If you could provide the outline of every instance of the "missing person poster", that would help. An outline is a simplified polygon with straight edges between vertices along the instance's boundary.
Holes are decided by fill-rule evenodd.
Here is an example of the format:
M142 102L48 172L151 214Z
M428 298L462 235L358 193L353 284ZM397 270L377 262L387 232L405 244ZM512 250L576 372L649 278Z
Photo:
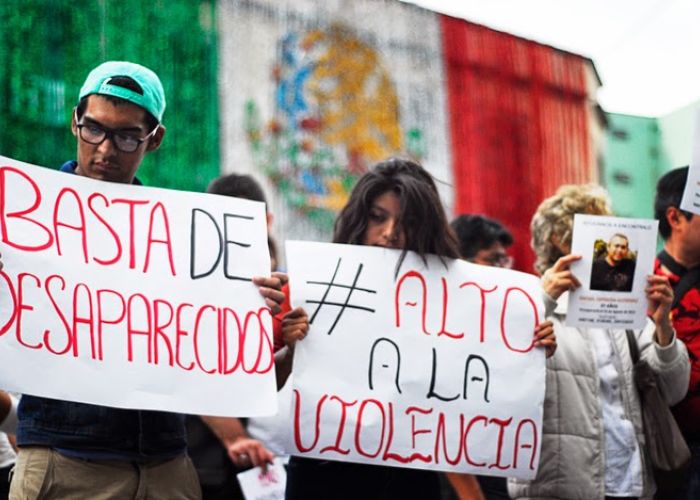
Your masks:
M700 214L700 110L698 110L696 115L693 139L693 147L688 177L681 202L680 208L695 214Z
M642 328L646 320L647 301L645 296L646 276L652 273L656 244L658 221L575 214L571 253L583 257L571 265L571 271L581 283L580 287L570 293L566 323L572 326L614 328Z

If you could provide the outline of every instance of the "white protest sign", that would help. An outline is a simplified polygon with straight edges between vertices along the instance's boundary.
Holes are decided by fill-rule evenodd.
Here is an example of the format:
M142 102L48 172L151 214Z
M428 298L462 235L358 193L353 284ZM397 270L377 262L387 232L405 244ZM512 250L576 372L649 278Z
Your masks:
M42 168L0 157L0 247L4 268L0 275L0 378L1 388L28 394L117 407L161 410L213 415L258 415L274 413L276 405L270 313L250 277L270 274L264 204L232 198L104 182Z
M693 137L691 158L688 177L681 202L680 208L695 214L700 214L700 108L696 113Z
M417 255L409 253L395 276L400 251L372 247L287 241L287 254L293 306L304 306L312 323L308 336L295 347L290 453L325 459L525 478L534 478L538 466L545 381L544 351L533 347L535 327L543 315L540 281L532 275L449 260L444 263L430 255L427 267Z
M647 300L645 294L646 276L652 273L656 246L658 221L576 214L574 218L573 238L571 252L583 258L571 265L571 270L582 285L569 294L567 324L574 326L611 328L643 328L646 322Z
M263 472L261 467L255 467L251 469L237 474L237 478L239 482L243 495L246 500L284 500L285 496L286 480L286 471L283 463L281 459L275 458L272 464L267 465L267 471Z

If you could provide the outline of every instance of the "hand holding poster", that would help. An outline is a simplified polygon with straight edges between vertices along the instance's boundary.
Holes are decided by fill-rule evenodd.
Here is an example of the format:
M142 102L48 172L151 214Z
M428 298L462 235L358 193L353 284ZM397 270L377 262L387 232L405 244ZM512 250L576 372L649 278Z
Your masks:
M658 221L575 214L571 253L583 257L571 265L571 270L582 285L570 293L566 324L574 326L614 328L641 328L645 325L647 313L647 300L645 294L646 276L652 273L656 244Z
M250 277L269 275L270 266L264 204L245 200L104 182L37 167L0 157L0 232L3 269L0 275L0 380L4 389L40 396L126 408L154 409L213 415L257 415L274 413L275 395L270 313Z
M695 214L700 214L700 109L696 114L693 137L691 159L689 168L688 177L681 202L680 208Z
M312 324L308 336L295 348L291 453L326 459L526 478L534 477L538 466L545 378L544 351L533 347L535 326L542 320L541 283L532 275L501 269L429 257L427 265L416 255L410 252L396 273L400 251L363 246L286 242L293 306L304 306Z

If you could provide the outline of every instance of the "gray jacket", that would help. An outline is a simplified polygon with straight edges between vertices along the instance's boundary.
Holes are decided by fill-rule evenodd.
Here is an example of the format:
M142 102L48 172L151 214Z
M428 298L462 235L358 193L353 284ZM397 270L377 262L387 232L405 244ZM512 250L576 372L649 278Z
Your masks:
M546 296L547 319L553 320L558 347L554 355L547 360L546 388L543 417L542 442L539 468L536 478L532 480L509 479L508 490L512 498L593 500L605 498L605 448L597 366L592 345L585 329L565 326L565 307L567 298L565 293L557 304ZM663 348L653 341L655 325L649 320L644 330L635 332L641 353L658 375L660 390L670 406L678 402L686 395L690 372L688 355L684 344L674 338L670 345ZM639 397L632 378L632 364L625 330L608 330L614 348L618 355L618 369L623 381L622 396L626 417L633 423L641 450L645 450ZM648 458L642 451L643 483L643 498L652 497L655 488Z

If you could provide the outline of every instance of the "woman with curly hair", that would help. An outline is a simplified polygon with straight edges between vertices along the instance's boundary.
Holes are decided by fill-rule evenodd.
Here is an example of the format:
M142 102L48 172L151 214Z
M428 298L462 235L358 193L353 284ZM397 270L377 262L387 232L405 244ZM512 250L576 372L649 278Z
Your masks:
M547 318L553 321L558 347L556 355L547 360L547 368L541 458L537 476L532 480L510 479L508 489L512 498L560 498L590 500L612 498L650 498L656 490L644 446L639 395L632 377L632 363L626 331L566 326L567 292L581 285L569 267L582 256L570 254L574 214L610 215L608 196L601 187L590 185L568 185L560 188L555 195L542 201L531 222L532 246L536 254L535 269L541 274ZM647 278L648 320L644 330L634 332L641 356L657 374L661 391L669 405L679 402L685 394L689 373L688 357L684 344L677 340L669 318L673 292L666 277L651 276Z

